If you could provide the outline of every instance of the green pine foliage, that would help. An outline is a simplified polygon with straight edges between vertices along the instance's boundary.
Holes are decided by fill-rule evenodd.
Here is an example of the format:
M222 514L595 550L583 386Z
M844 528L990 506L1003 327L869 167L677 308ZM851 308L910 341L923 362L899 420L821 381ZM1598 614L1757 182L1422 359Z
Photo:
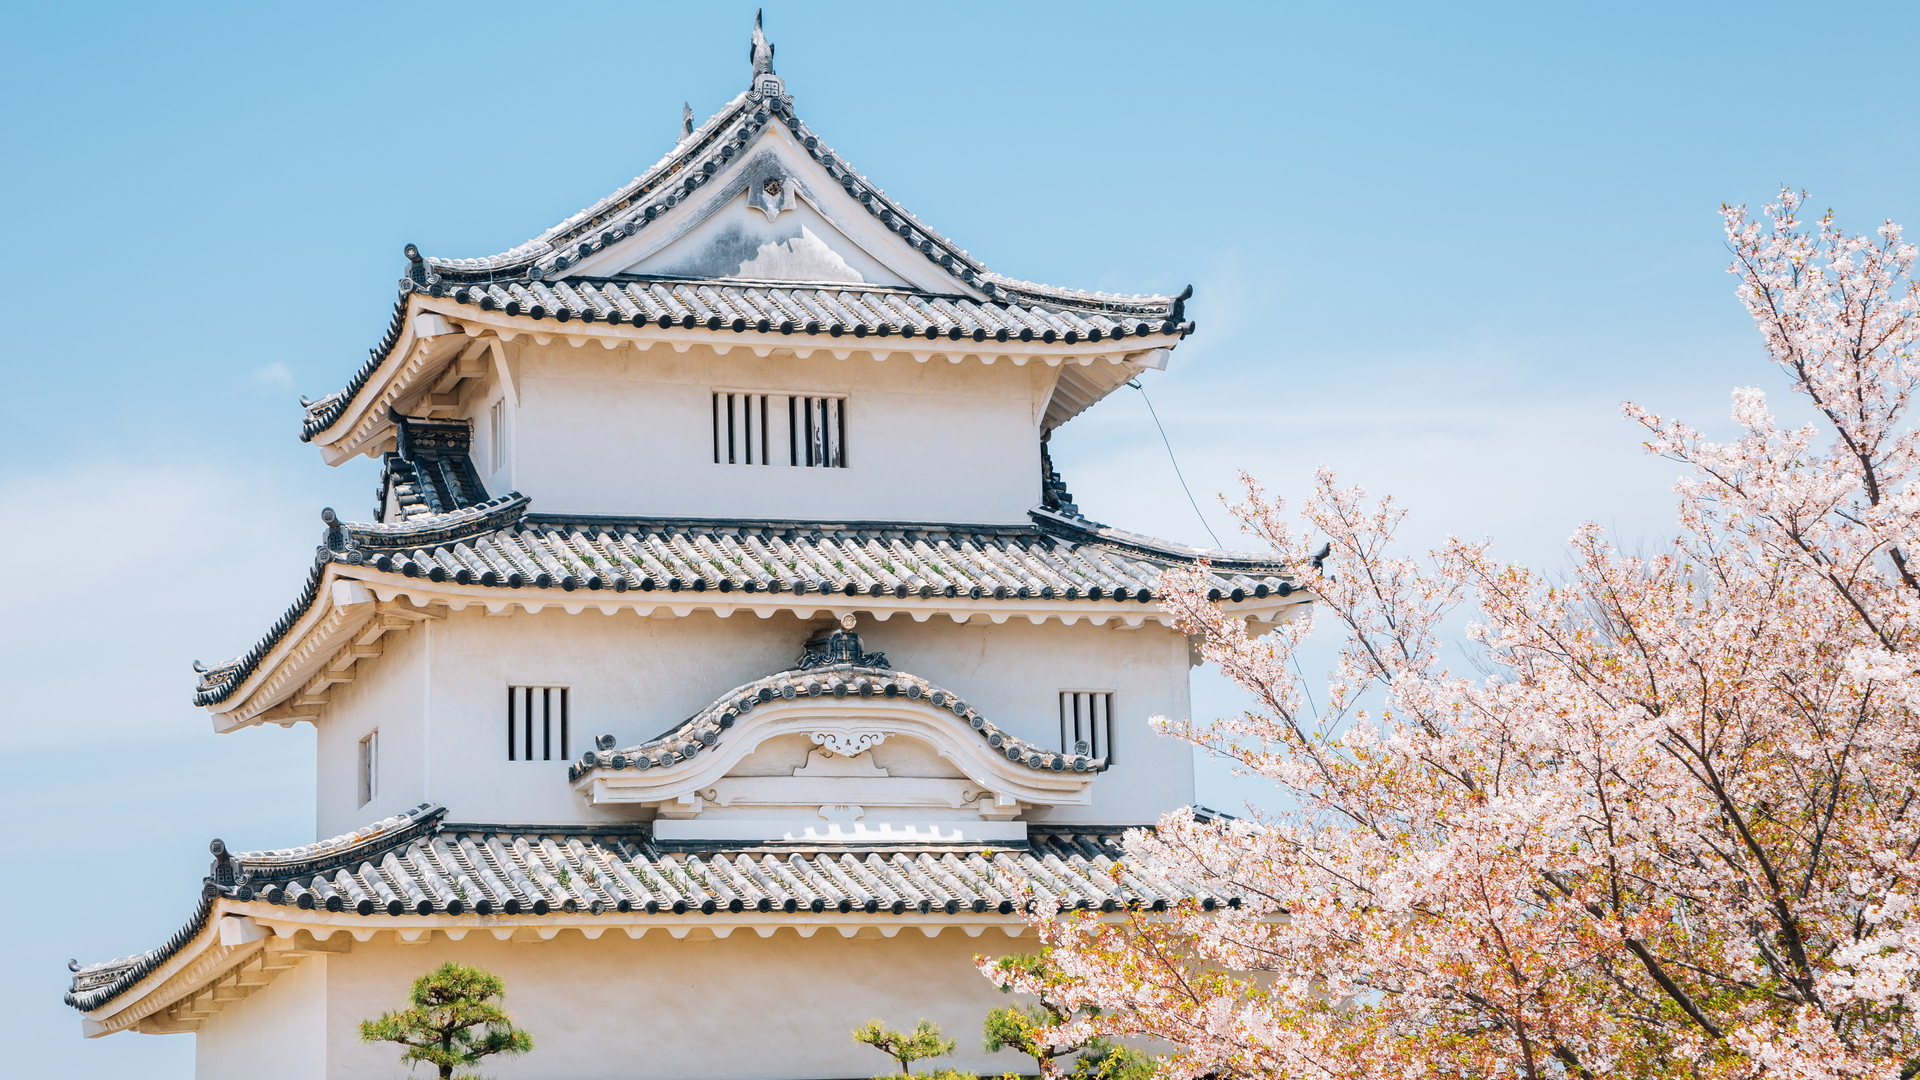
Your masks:
M911 1074L911 1062L921 1059L943 1057L953 1053L957 1045L956 1040L943 1038L938 1026L923 1018L912 1032L906 1033L884 1027L881 1020L873 1019L852 1032L853 1041L867 1044L886 1053L899 1063L901 1074Z
M530 1036L513 1025L510 1016L494 1002L504 994L504 980L481 969L449 962L414 982L410 995L411 1007L360 1023L362 1042L393 1042L408 1047L399 1060L404 1064L423 1062L437 1068L440 1080L452 1080L456 1069L471 1066L491 1055L521 1055L534 1047Z
M1039 1005L996 1008L989 1011L983 1024L984 1048L989 1052L1012 1050L1035 1059L1037 1075L1046 1076L1051 1074L1049 1066L1051 1059L1066 1051L1042 1044L1035 1038L1038 1031L1057 1022L1056 1015Z
M990 1009L983 1026L984 1046L988 1052L1011 1050L1033 1057L1040 1080L1051 1080L1062 1075L1058 1060L1078 1054L1070 1073L1063 1074L1075 1080L1150 1080L1158 1065L1153 1057L1098 1037L1083 1043L1057 1043L1044 1040L1040 1033L1072 1020L1071 1011L1055 1003L1043 992L1035 1004ZM1052 976L1043 954L1016 954L998 958L996 966L1010 973L1018 973L1039 979ZM1012 989L1002 985L1003 993Z
M1157 1072L1157 1060L1152 1056L1099 1038L1084 1047L1071 1075L1075 1080L1150 1080Z

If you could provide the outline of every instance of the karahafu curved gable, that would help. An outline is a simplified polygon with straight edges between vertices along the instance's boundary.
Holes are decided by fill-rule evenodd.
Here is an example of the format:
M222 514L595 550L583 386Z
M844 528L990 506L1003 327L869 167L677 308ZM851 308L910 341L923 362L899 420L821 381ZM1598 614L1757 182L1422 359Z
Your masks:
M627 749L587 751L568 771L573 785L596 804L637 803L651 807L664 819L720 818L739 821L740 838L778 822L786 832L796 813L812 807L820 820L975 821L1008 820L1030 807L1088 804L1092 780L1105 768L1106 758L1052 751L1004 731L951 691L910 674L857 663L830 663L784 671L738 687L663 735ZM948 775L895 776L867 761L854 768L830 759L857 759L895 740L916 744L952 768ZM735 770L758 750L781 738L810 750L802 763L777 776L762 768L743 776ZM835 632L823 648L810 648L808 656L876 658L862 652L858 636L848 629Z

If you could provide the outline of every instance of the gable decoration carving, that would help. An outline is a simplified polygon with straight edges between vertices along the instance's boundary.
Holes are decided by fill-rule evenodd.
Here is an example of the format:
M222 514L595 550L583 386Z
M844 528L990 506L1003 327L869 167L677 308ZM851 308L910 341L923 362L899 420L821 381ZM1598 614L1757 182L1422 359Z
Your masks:
M856 757L881 744L889 737L889 732L873 729L836 728L811 732L810 741L835 754L849 758Z

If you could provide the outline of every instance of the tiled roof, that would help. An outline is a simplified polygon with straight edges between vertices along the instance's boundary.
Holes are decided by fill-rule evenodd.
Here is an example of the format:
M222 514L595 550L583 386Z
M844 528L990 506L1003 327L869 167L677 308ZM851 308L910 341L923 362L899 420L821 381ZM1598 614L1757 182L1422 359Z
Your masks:
M331 528L301 597L254 648L230 662L203 670L194 703L202 707L226 700L314 601L326 562L339 562L436 581L508 589L823 594L857 596L1148 603L1156 599L1160 572L1210 559L1214 599L1236 602L1290 594L1294 586L1283 566L1252 555L1183 547L1036 508L1023 526L882 522L806 522L527 515L527 497L515 493L450 513L379 524L341 523Z
M999 728L957 695L914 675L863 664L831 664L786 671L750 682L723 695L711 705L654 739L621 750L587 751L569 770L569 782L597 769L674 769L720 743L738 719L763 703L806 697L906 698L951 711L996 752L1032 770L1095 772L1105 769L1106 758L1063 754L1023 740Z
M1092 342L1182 333L1180 320L1169 317L1176 304L1168 301L1116 304L1102 308L1043 307L1037 304L979 302L961 295L944 296L893 288L855 285L806 285L653 278L624 275L609 279L569 279L549 284L540 282L461 285L446 290L457 302L528 317L716 330L841 335L984 341Z
M476 259L429 258L407 245L408 267L390 328L344 389L308 404L300 437L308 441L335 422L401 341L408 295L415 291L529 316L760 332L893 334L960 339L1101 341L1102 337L1191 333L1183 306L1192 288L1176 296L1112 294L1042 285L996 275L951 240L929 228L827 147L793 111L791 97L762 97L750 91L735 98L640 177L536 238L498 255ZM749 157L745 152L769 123L781 124L870 215L954 279L957 287L979 290L987 302L951 295L868 287L794 285L653 280L639 277L567 278L566 269L639 233L685 198Z
M255 901L364 916L438 915L655 914L774 912L901 914L1014 913L1019 900L1001 888L1007 874L1077 910L1161 909L1187 899L1209 909L1240 902L1192 882L1174 879L1122 850L1118 828L1030 826L1027 844L918 847L799 845L718 848L693 842L662 844L642 825L611 827L540 827L445 823L444 808L424 804L409 813L322 843L292 849L235 854L216 863L193 919L160 950L76 969L66 1003L85 1012L98 1008L126 991L202 932L213 900Z
M515 524L422 544L412 536L356 532L359 560L377 569L434 580L508 588L822 594L906 598L948 597L1149 602L1155 598L1159 574L1170 566L1190 564L1199 554L1123 543L1051 515L1033 514L1028 526L921 524L892 522L812 523L527 515ZM1218 560L1213 564L1219 597L1236 601L1292 591L1279 565Z
M566 323L572 321L745 332L986 342L1096 343L1138 338L1144 349L1186 336L1194 327L1184 316L1184 298L1116 299L1072 305L1025 298L1000 302L875 286L809 285L619 276L614 278L434 284L420 290L484 310ZM301 437L307 441L334 423L402 338L405 294L386 336L342 391L308 404Z

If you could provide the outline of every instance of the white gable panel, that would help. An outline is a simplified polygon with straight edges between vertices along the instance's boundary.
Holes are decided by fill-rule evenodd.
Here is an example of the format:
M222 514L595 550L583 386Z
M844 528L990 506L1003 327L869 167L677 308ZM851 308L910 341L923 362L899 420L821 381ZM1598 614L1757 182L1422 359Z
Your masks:
M907 284L842 233L803 200L770 221L762 211L749 205L747 193L742 191L705 220L657 252L623 268L622 272L685 278L730 278L773 281L866 283L899 287Z
M568 266L567 276L602 277L625 272L676 277L843 282L906 287L921 291L984 298L984 294L928 259L848 193L782 124L773 123L699 187L632 239L603 248Z

